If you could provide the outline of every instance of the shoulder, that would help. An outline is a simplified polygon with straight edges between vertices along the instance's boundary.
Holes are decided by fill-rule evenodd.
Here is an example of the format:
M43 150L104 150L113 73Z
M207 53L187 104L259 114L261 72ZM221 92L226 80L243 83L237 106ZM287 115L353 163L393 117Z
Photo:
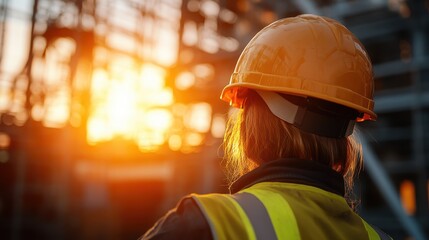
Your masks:
M140 239L142 240L151 239L155 239L159 240L164 239L212 239L210 228L204 215L200 208L199 204L197 202L197 195L192 195L184 198L179 202L176 208L172 209L156 222L154 226L145 233Z

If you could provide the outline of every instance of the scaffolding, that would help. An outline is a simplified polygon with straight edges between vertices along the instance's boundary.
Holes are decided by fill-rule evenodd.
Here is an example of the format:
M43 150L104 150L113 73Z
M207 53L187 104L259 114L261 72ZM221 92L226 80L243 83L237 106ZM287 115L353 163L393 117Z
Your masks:
M91 238L104 237L114 239L132 235L121 233L121 224L107 219L120 218L116 210L109 211L112 179L125 182L133 178L160 186L159 196L164 197L147 217L138 220L152 223L157 214L172 206L181 196L192 191L204 193L219 190L218 174L213 169L217 160L217 147L222 137L226 108L218 99L218 93L227 81L241 50L256 32L275 19L306 13L325 15L341 21L364 43L374 64L376 122L366 123L360 128L366 163L356 191L362 199L360 213L371 223L380 227L396 239L424 239L429 233L428 185L429 157L429 69L429 6L427 1L345 0L284 1L276 0L255 1L197 0L156 1L118 0L28 0L26 7L7 0L0 1L0 186L0 239L22 239L30 236L44 239ZM121 72L125 69L133 71L125 77L132 79L150 72L160 72L166 79L160 83L148 82L142 84L150 90L140 94L139 106L143 106L172 120L163 127L163 134L145 135L145 141L135 137L131 146L127 139L118 143L108 145L129 126L141 126L144 122L130 122L110 128L107 124L103 129L111 131L106 135L96 135L98 128L90 129L93 120L106 112L97 112L109 98L108 89L102 84L114 84L118 88L124 87ZM80 218L85 204L96 205L95 215L107 218L94 228L108 231L104 234L86 229ZM104 158L129 158L146 158L158 161L132 161L119 167L115 165L110 166ZM147 103L145 96L158 89L169 101ZM10 62L13 51L21 53L22 62ZM12 26L19 37L28 41L20 42L10 36ZM182 173L191 169L201 169L184 178ZM209 124L188 120L196 118L208 119ZM97 75L109 80L98 86ZM79 174L87 174L91 180L77 179ZM141 81L135 80L130 88L139 88ZM146 229L127 229L142 233ZM92 148L88 142L102 146ZM25 50L15 50L18 44ZM99 93L91 92L95 85ZM93 172L102 173L93 178ZM192 178L202 178L196 183Z

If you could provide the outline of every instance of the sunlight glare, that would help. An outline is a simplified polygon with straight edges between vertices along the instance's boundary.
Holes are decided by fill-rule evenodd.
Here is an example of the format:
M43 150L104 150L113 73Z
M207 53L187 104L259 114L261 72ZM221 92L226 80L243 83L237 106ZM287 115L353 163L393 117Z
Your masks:
M126 82L112 81L112 85L110 88L111 91L108 98L107 103L107 113L110 125L111 131L114 131L115 133L124 135L132 131L132 121L135 117L136 105L135 107L136 98L135 94L137 93L133 90L132 86Z
M139 147L142 151L151 151L156 149L167 141L167 133L173 123L173 117L171 111L163 107L169 107L173 102L173 93L171 88L165 87L165 77L166 73L165 69L153 64L143 64L139 72L129 66L133 64L124 64L127 60L123 58L114 62L122 64L120 66L110 67L109 72L101 68L97 68L94 72L91 86L94 105L88 126L88 141L94 143L102 141L107 141L115 137L124 137L127 139L134 139Z
M70 115L70 103L69 89L65 89L52 96L46 100L45 105L46 106L45 111L43 122L45 126L50 127L58 128L64 126L68 120Z
M157 149L161 145L165 142L165 138L162 133L153 131L148 131L144 132L140 132L137 141L138 147L143 151L152 151Z
M224 116L220 114L216 114L218 115L213 116L213 119L211 129L211 134L216 138L223 138L225 130L226 124Z
M149 151L156 150L158 147L166 142L167 134L168 131L172 125L173 118L171 112L166 109L154 109L146 112L142 114L138 126L136 126L137 132L137 143L139 147L142 151Z
M184 24L184 27L182 39L183 43L188 46L193 46L197 44L198 42L198 31L196 23L191 21L189 21Z
M177 31L171 28L165 27L158 30L157 42L154 53L155 55L154 57L157 62L164 66L170 66L174 64L177 60L178 46L178 35Z
M44 113L45 110L43 105L39 103L38 103L34 105L33 106L31 110L31 114L32 118L36 121L41 121L43 119Z
M7 109L9 105L8 105L10 101L11 96L10 91L9 89L3 88L0 87L0 111L3 111Z
M156 109L154 110L148 111L145 115L144 123L145 121L145 126L155 131L162 132L164 132L170 128L172 124L172 116L171 112L165 109Z
M173 93L171 89L169 88L165 88L159 91L147 92L145 92L140 97L141 106L142 105L147 107L154 106L167 106L172 104L173 102Z
M3 36L5 36L4 42L4 46L2 49L2 55L3 59L9 59L6 61L1 61L1 70L9 73L13 75L17 74L22 68L25 63L29 46L31 25L26 22L18 20L11 20L6 22L6 26L5 27L6 31Z
M180 90L184 90L188 89L194 85L195 83L195 75L188 71L187 71L179 74L176 78L175 84L176 88Z
M187 127L196 131L203 133L208 132L210 128L211 116L212 109L210 104L203 102L192 105L188 113L185 117L185 123Z
M165 76L166 74L164 69L160 67L153 64L144 64L141 69L141 76L140 74L141 82L140 80L141 87L143 91L147 92L155 90L160 90L164 87L165 83Z
M108 124L100 117L96 117L94 116L88 120L87 140L89 144L93 145L101 141L106 141L111 139L110 131L108 131Z
M172 135L169 139L168 141L169 147L171 150L176 151L180 150L180 149L182 146L182 138L178 135Z
M201 145L204 139L202 134L198 133L189 133L186 137L186 141L188 145L193 146L197 146Z
M109 77L107 73L104 69L100 68L93 70L93 74L91 84L92 94L95 94L96 96L103 92L102 89L106 89L108 87L109 83Z

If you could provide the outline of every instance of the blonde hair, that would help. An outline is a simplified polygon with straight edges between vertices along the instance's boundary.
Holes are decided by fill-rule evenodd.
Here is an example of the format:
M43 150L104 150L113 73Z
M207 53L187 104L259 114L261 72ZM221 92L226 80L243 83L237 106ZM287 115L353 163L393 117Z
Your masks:
M343 138L337 139L324 137L302 131L290 124L283 121L272 114L262 99L254 91L249 91L249 96L247 97L246 104L243 109L235 109L230 116L228 122L224 139L224 145L227 175L230 184L246 173L266 162L282 158L295 158L320 162L329 166L344 176L346 191L346 195L351 193L353 184L353 180L356 172L360 170L362 163L361 147L353 135Z

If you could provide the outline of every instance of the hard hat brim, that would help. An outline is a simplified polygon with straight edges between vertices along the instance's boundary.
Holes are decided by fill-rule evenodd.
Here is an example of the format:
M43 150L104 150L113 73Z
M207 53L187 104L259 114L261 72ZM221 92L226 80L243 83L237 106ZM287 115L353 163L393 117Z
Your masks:
M247 89L263 90L268 91L273 91L285 94L304 96L308 96L333 102L356 110L364 114L357 118L356 121L377 120L377 115L372 111L368 109L374 109L374 101L364 97L347 89L329 85L309 80L303 80L298 78L288 79L286 82L284 77L259 73L234 73L231 77L231 83L224 88L221 94L220 98L225 101L236 107L241 107L236 103L244 101L243 96L237 96L237 93ZM246 78L246 80L242 82L242 78Z

